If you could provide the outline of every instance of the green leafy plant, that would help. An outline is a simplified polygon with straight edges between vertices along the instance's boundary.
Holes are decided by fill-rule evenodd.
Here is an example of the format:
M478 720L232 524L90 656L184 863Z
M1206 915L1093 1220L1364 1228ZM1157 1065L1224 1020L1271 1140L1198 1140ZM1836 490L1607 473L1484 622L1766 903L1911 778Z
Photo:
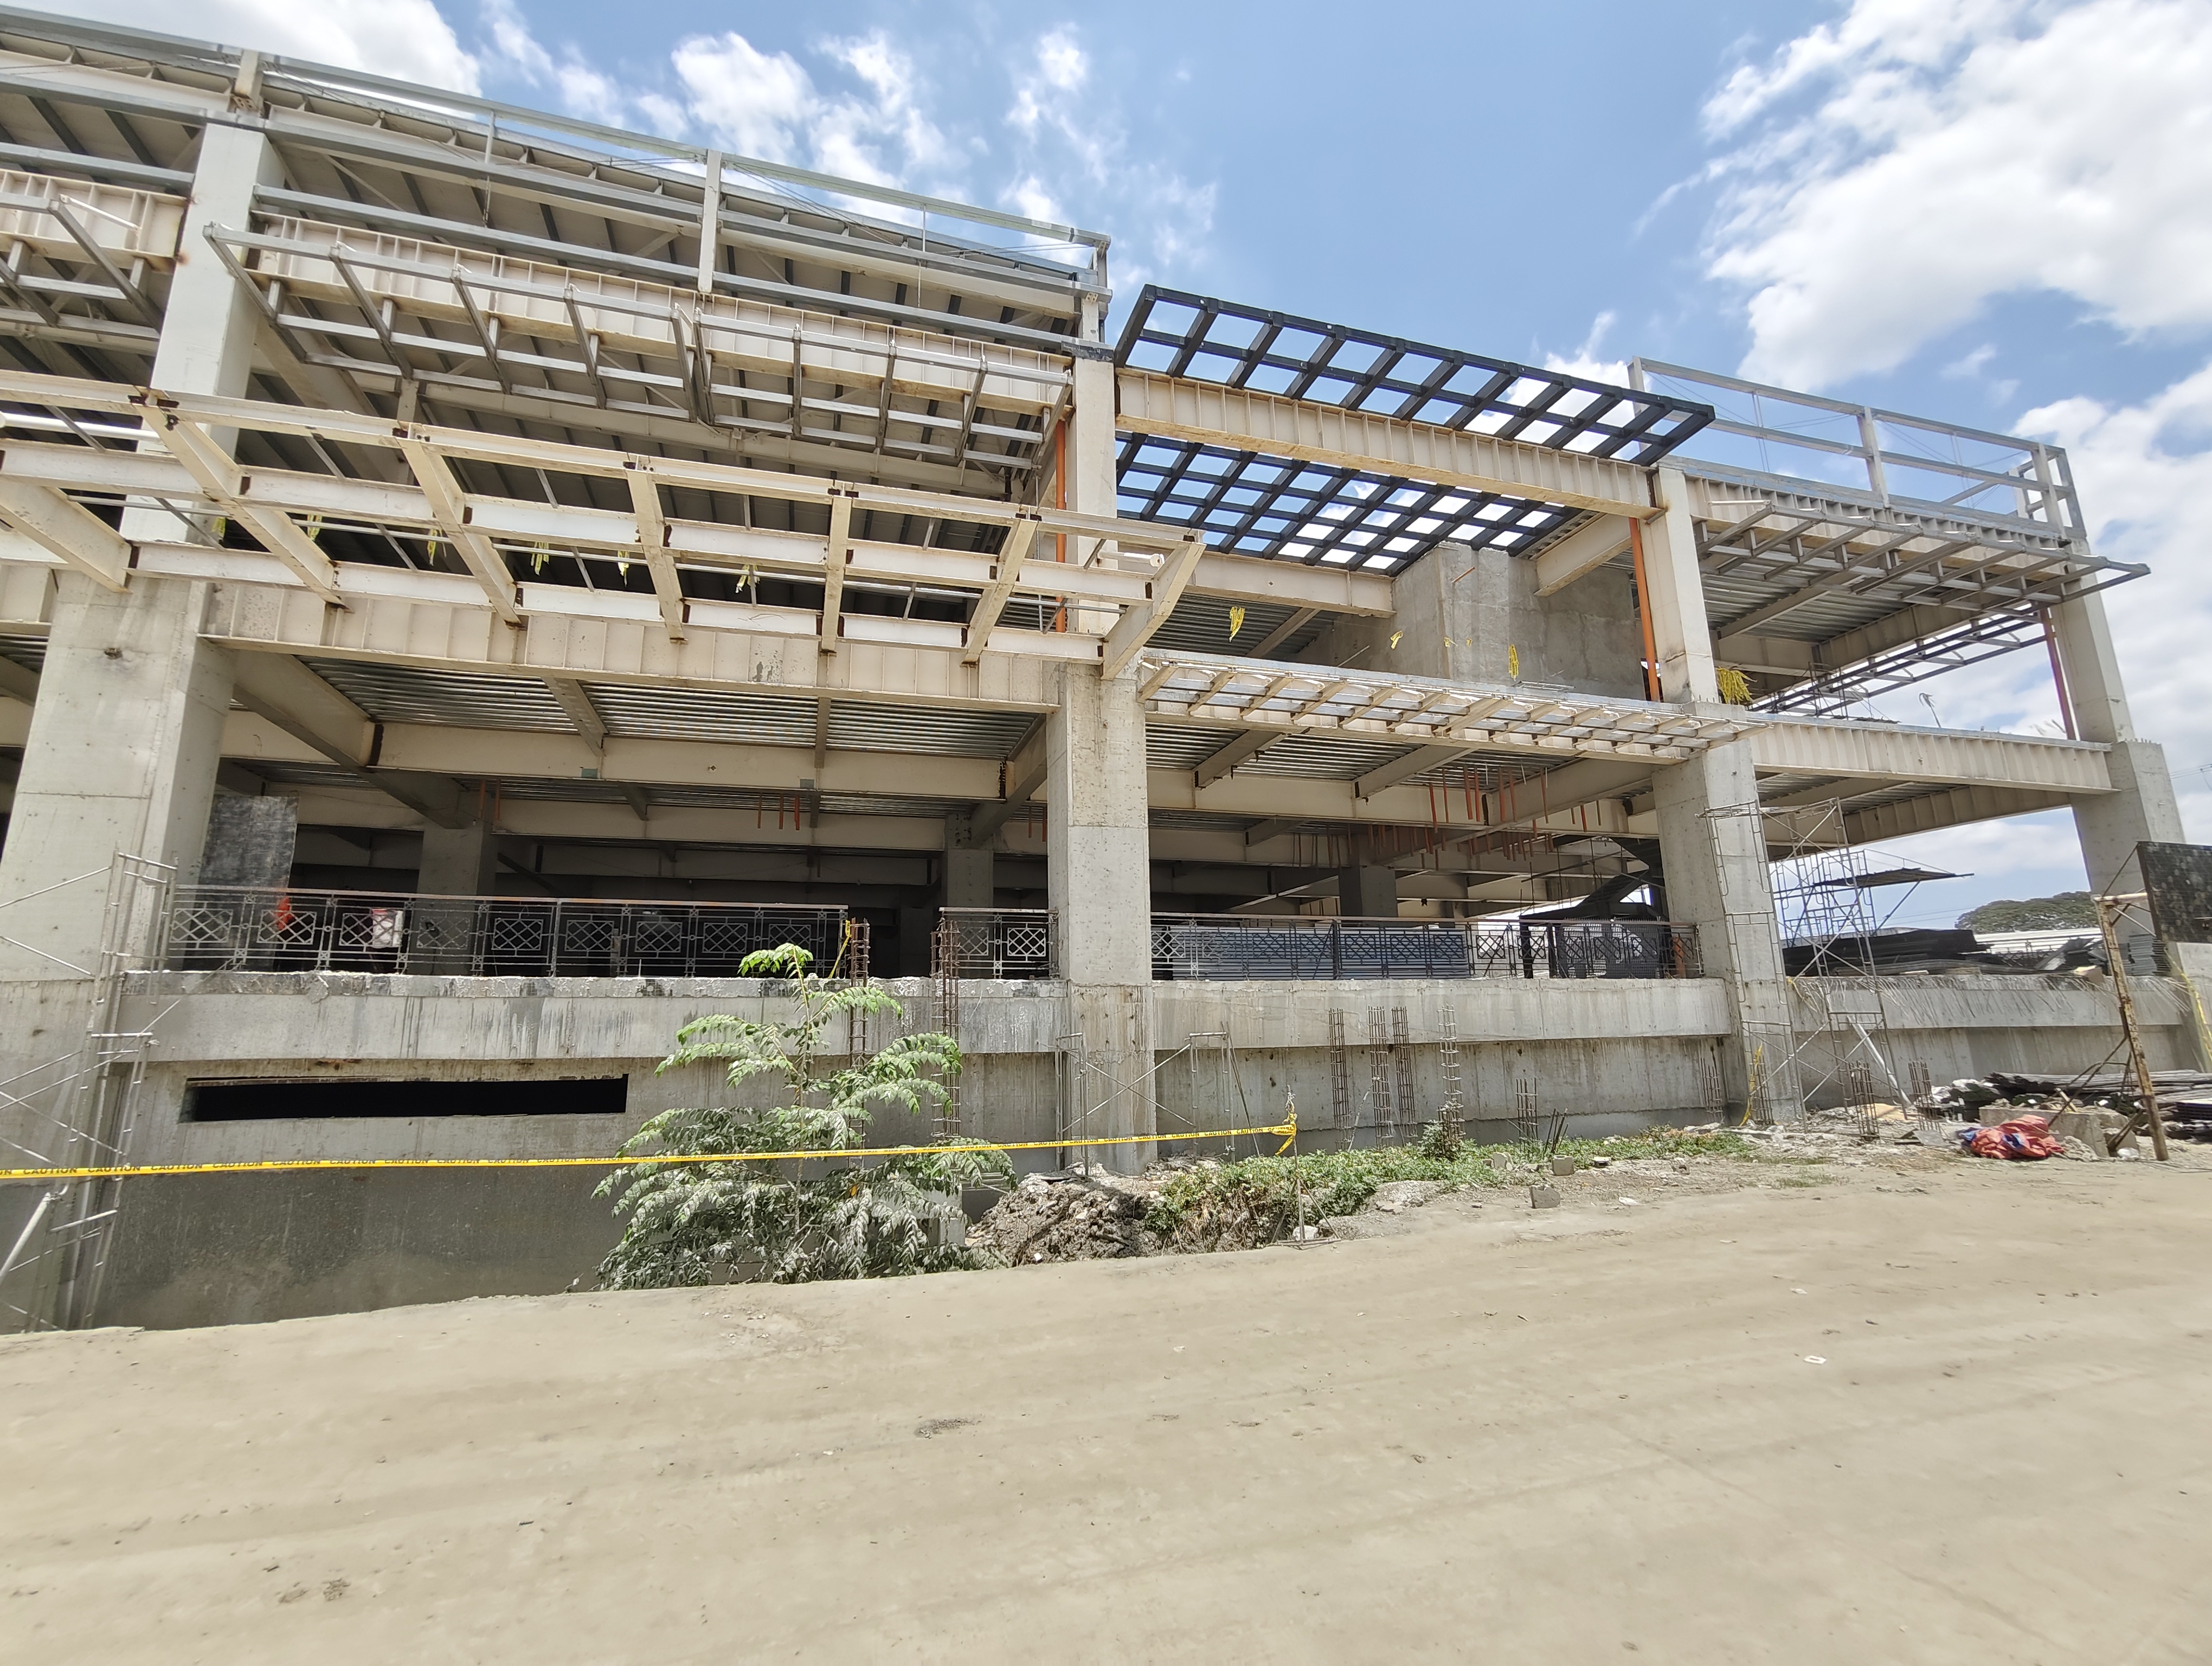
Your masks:
M1544 1148L1532 1143L1477 1147L1462 1142L1457 1153L1447 1159L1416 1146L1362 1148L1198 1164L1171 1176L1151 1201L1145 1225L1163 1244L1179 1252L1200 1252L1256 1247L1287 1237L1302 1216L1308 1224L1359 1210L1383 1183L1413 1179L1483 1188L1522 1185L1538 1180L1546 1171ZM1656 1128L1640 1134L1560 1141L1556 1153L1575 1157L1583 1165L1598 1155L1617 1160L1686 1156L1762 1161L1765 1156L1750 1140L1729 1133L1689 1134Z
M823 1153L803 1160L635 1164L614 1171L597 1189L626 1219L622 1238L598 1269L602 1288L695 1286L726 1279L780 1282L899 1275L979 1267L983 1257L956 1244L963 1187L1012 1183L1005 1153L956 1139L939 1139L926 1151L882 1158L844 1159L836 1154L864 1146L876 1107L896 1104L917 1116L943 1101L962 1061L957 1043L940 1032L900 1035L871 1054L855 1053L832 1070L823 1044L826 1026L856 1015L905 1016L897 1000L870 982L846 983L813 975L809 952L787 944L746 957L740 975L785 980L800 1010L796 1021L763 1022L727 1015L702 1016L683 1027L657 1074L707 1061L725 1062L730 1087L770 1079L781 1103L766 1109L674 1109L651 1118L623 1147L623 1155L732 1156L773 1152Z
M1454 1116L1441 1116L1437 1122L1425 1125L1414 1148L1423 1156L1439 1162L1450 1163L1460 1156L1465 1144L1459 1118Z

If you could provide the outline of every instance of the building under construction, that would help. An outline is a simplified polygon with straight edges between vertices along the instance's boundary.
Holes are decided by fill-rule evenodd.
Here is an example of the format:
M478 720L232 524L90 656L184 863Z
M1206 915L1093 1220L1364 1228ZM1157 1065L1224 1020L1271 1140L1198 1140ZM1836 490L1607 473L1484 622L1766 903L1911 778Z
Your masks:
M2162 753L2134 732L2100 593L2142 570L2097 555L2061 448L1646 362L1622 386L1164 289L1113 296L1104 236L272 57L8 10L0 16L0 739L13 791L0 866L0 1123L11 1165L605 1154L650 1114L714 1090L703 1074L654 1075L679 1023L782 999L735 971L750 951L796 940L837 970L896 980L913 1025L955 1026L970 1060L947 1122L990 1139L1084 1141L1297 1116L1310 1143L1390 1139L1449 1114L1487 1134L1565 1114L1586 1130L1796 1112L1842 1092L1855 1047L1889 1077L2090 1064L2114 1041L2112 994L2091 980L1981 974L1789 982L1770 866L1986 818L2070 808L2093 886L2131 891L2137 842L2182 837ZM426 1170L0 1187L9 1323L189 1323L568 1286L615 1231L578 1170ZM1927 729L1850 715L1870 696L2016 649L2049 654L2071 739ZM2195 1046L2178 986L2148 978L2137 996L2161 1062Z

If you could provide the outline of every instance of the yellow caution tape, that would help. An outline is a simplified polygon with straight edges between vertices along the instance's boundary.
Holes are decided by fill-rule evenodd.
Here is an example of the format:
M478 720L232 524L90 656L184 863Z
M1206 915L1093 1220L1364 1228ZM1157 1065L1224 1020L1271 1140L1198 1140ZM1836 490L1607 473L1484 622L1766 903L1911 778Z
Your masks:
M963 1140L959 1143L780 1152L598 1157L307 1159L126 1166L0 1170L0 1183L16 1182L102 1180L193 1175L362 1170L562 1168L781 1161L930 1154L963 1150L1018 1151L1163 1143L1261 1135L1284 1135L1278 1156L1291 1149L1297 1131L1294 1117L1285 1124L1197 1132L1007 1142Z

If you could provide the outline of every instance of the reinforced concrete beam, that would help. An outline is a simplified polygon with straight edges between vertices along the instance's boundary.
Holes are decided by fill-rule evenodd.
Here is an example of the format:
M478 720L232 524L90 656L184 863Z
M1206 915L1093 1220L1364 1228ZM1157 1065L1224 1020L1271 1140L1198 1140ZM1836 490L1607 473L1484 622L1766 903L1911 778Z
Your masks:
M1537 596L1551 596L1590 572L1596 570L1631 548L1632 520L1623 514L1595 515L1544 548L1535 557Z
M1458 745L1430 745L1419 748L1359 777L1354 787L1357 796L1366 797L1468 755L1475 748Z
M1613 814L1593 830L1612 831L1626 823L1615 801L1652 778L1656 769L1650 761L1583 758L1540 775L1502 787L1492 798L1497 808L1492 820L1502 824L1539 823L1594 804L1603 804Z
M1121 430L1216 444L1290 459L1364 470L1622 515L1649 516L1654 509L1647 471L1626 463L1515 441L1125 368L1118 373L1118 426Z
M1200 763L1195 770L1196 784L1202 788L1229 775L1282 736L1279 732L1253 731L1239 736Z
M548 677L540 678L592 752L603 753L609 738L605 721L580 683L570 678Z
M465 824L462 788L451 779L415 772L398 765L388 770L370 768L379 757L377 724L358 706L290 655L264 654L237 656L231 693L236 702L355 776L438 825L451 828Z
M2104 746L2096 743L1989 733L1942 731L1882 725L1776 717L1750 732L1753 761L1759 771L1849 778L1869 781L1921 781L2005 787L2066 794L2106 792L2112 788Z
M1000 800L978 804L969 820L971 842L979 846L988 844L1011 818L1026 814L1036 796L1045 786L1048 767L1048 739L1045 725L1040 722L1000 772L1005 790Z

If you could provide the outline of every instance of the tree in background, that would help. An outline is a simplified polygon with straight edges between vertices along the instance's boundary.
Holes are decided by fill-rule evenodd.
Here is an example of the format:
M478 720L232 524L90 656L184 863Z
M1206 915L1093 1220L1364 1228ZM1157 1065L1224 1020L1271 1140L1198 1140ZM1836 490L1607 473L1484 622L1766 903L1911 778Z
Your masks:
M619 1169L597 1188L627 1219L622 1239L599 1268L602 1288L694 1286L726 1279L781 1282L900 1275L980 1267L984 1258L958 1245L963 1187L1012 1183L1005 1153L950 1138L914 1154L879 1158L641 1164ZM824 1027L851 1014L904 1016L899 1002L872 982L842 984L811 974L809 952L790 944L746 957L740 975L787 979L802 1014L795 1023L766 1023L726 1015L704 1016L684 1026L656 1074L707 1061L727 1061L726 1082L737 1089L759 1077L775 1079L781 1103L768 1110L674 1109L651 1118L623 1148L623 1155L670 1154L705 1157L781 1152L838 1152L863 1147L876 1105L900 1104L915 1116L946 1097L945 1082L962 1065L957 1043L943 1033L900 1035L871 1055L854 1052L841 1069L823 1069Z
M2096 930L2099 923L2088 891L2066 891L2049 897L2023 900L2004 899L1989 902L1959 916L1957 927L1984 933L2069 929Z

